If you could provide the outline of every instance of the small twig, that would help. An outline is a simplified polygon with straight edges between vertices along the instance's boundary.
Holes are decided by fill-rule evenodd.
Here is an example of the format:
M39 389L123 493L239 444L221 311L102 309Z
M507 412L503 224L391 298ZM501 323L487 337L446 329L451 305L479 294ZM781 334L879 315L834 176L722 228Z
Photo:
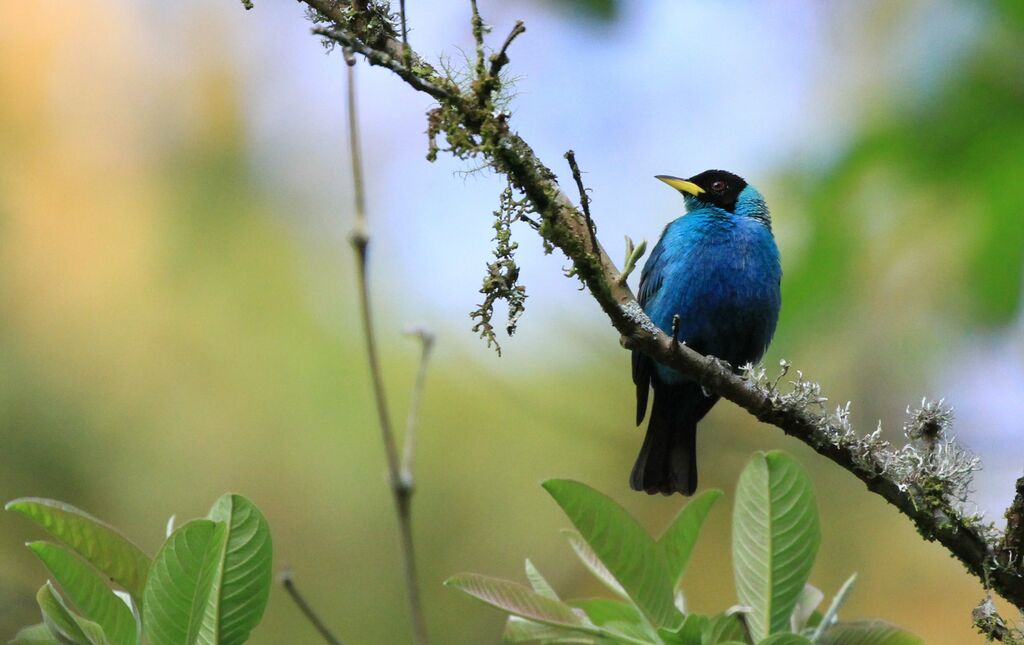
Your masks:
M411 493L415 488L413 470L415 446L416 429L421 398L425 383L429 359L435 342L435 335L429 330L422 327L406 330L406 335L419 339L421 347L420 361L412 392L407 419L401 470L401 476L405 486Z
M517 20L499 51L490 57L490 63L489 75L493 80L498 78L502 67L509 62L507 51L514 39L526 31L523 21Z
M485 26L477 6L477 0L470 0L472 14L471 21L472 32L476 47L476 74L479 79L483 79L486 72L485 61L485 49L484 40Z
M405 0L400 0L400 9L401 31L403 51L403 61L406 67L411 67L411 50L408 43L408 34L406 10L406 4Z
M536 231L540 229L540 224L535 219L531 218L524 213L519 214L519 220L524 222L528 224L532 228Z
M573 150L568 150L564 156L568 162L580 196L580 203L590 235L591 249L591 253L597 253L598 243L596 236L596 227L592 219L589 208L590 198L586 190L582 181L581 173L575 158L575 154Z
M299 591L294 581L290 570L286 569L279 574L279 581L302 613L329 645L341 645L341 640L334 635L333 633L319 617Z
M360 303L369 364L392 491L395 499L401 540L406 588L412 622L414 642L420 645L425 645L429 642L420 598L411 525L411 491L406 488L401 475L399 458L387 404L385 390L372 319L367 271L367 253L370 240L367 225L365 197L356 108L354 69L353 65L347 65L347 92L349 136L354 185L355 221L350 239L356 251Z

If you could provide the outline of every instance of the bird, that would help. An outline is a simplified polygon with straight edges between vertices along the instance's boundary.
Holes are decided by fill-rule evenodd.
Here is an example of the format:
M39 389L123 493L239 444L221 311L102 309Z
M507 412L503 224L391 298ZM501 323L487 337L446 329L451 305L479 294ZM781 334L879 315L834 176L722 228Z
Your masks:
M655 176L684 195L686 212L666 226L642 269L637 302L659 329L674 331L676 339L697 352L725 361L735 371L746 364L760 361L774 335L781 305L781 262L771 225L769 210L761 193L736 174L721 170L708 170L686 179L665 175ZM636 390L636 425L643 423L651 390L654 394L646 435L630 477L630 488L652 494L692 496L698 483L696 443L697 424L720 398L705 391L699 382L635 349L632 353L632 375Z

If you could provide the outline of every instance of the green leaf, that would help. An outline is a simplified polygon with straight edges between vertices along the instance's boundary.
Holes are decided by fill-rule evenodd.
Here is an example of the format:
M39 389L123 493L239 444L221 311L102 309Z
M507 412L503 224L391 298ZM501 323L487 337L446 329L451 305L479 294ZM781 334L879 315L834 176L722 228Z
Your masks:
M553 626L532 621L516 616L509 616L502 637L504 643L519 643L540 641L547 642L590 644L595 643L594 639L569 628Z
M568 604L545 597L523 586L513 582L470 573L455 575L445 581L444 585L460 590L492 606L533 621L556 626L577 628L592 633L596 633L595 629L586 625L581 617Z
M817 642L825 631L829 629L838 619L838 611L845 602L852 589L857 577L856 572L846 580L834 597L827 611L817 624L811 637L813 641Z
M77 645L109 645L101 628L97 624L73 614L48 580L40 589L36 597L43 616L44 623L59 642Z
M38 541L27 545L40 559L51 572L64 591L85 618L94 622L100 626L111 643L118 645L131 645L137 642L137 627L130 608L112 592L102 579L96 574L94 569L65 547L53 543Z
M193 520L175 530L155 558L146 588L143 607L145 632L151 645L190 645L194 643L232 645L244 643L264 613L272 579L272 546L269 528L264 517L250 501L240 495L226 494L215 503L206 520Z
M227 526L227 535L223 551L219 557L216 586L219 595L209 602L198 642L210 642L228 645L246 642L251 631L260 621L264 613L272 584L272 544L269 526L262 514L252 502L239 494L226 494L216 501L208 516L210 520L222 522Z
M686 615L684 620L679 629L672 631L672 639L665 639L666 644L671 643L677 645L702 645L702 635L709 623L709 618L703 615L691 613Z
M743 641L746 636L744 628L738 616L721 614L710 618L703 630L701 637L701 645L719 645L731 641Z
M137 601L141 601L150 560L142 550L109 525L68 504L52 500L37 498L19 498L8 503L4 509L18 512L33 520L49 533L80 555L115 582L131 593Z
M775 634L760 641L758 645L814 645L812 642L802 635L784 632Z
M790 618L790 632L799 633L805 628L821 602L824 598L823 592L810 584L805 584L798 599Z
M600 626L613 622L643 624L643 618L633 605L605 598L593 598L568 601L569 606L583 610L592 623Z
M227 527L226 523L201 519L190 521L177 529L163 545L153 562L145 590L143 608L144 633L150 645L191 645L197 642L200 629L206 617L207 605L212 602L216 603L217 587L217 572L227 539Z
M549 583L529 559L525 559L525 572L532 588L538 594L554 600L559 600L558 596Z
M590 547L614 578L619 582L630 598L654 626L672 626L680 623L680 615L673 604L673 580L669 574L664 555L655 542L623 508L606 496L581 483L569 480L549 480L542 485L562 508Z
M613 592L624 598L629 596L612 574L608 570L578 532L570 529L566 529L561 532L567 539L580 560L595 576Z
M772 634L789 629L789 619L813 565L820 541L820 525L811 482L799 464L787 454L777 451L756 454L741 474L737 488L733 522L733 561L738 596L741 604L751 608L746 619L754 641L760 641Z
M839 623L830 628L818 642L822 645L922 645L924 641L918 636L883 621L864 621L862 622Z
M9 643L9 645L61 645L45 623L35 624L21 629Z
M669 574L674 581L674 589L679 587L703 524L710 510L722 495L720 490L710 489L695 497L685 505L659 539L658 544L662 551L666 560Z

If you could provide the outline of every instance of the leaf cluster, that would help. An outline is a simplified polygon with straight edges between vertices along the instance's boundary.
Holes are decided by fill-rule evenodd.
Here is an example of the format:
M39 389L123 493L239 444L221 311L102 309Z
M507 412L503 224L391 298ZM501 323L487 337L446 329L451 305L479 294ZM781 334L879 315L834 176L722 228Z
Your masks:
M191 520L173 531L173 517L166 540L153 559L113 527L70 505L42 498L22 498L9 502L5 508L31 518L57 541L33 541L26 546L37 555L52 576L40 589L36 596L43 622L21 630L11 642L20 644L103 645L190 645L198 643L243 644L263 616L270 590L272 574L272 546L269 526L258 508L242 495L226 494L215 502L206 518Z
M739 478L733 517L733 567L739 604L711 617L687 611L682 582L704 521L722 493L716 490L705 491L687 504L658 539L653 539L617 502L579 482L553 479L542 484L574 524L575 530L565 532L571 547L586 568L610 590L615 598L563 600L529 560L525 561L528 586L475 574L459 574L445 583L509 614L504 633L505 643L587 643L595 645L808 645L812 644L911 645L922 643L918 637L882 621L838 622L838 612L853 585L852 575L823 614L817 610L825 595L807 582L820 544L820 525L814 493L808 476L795 460L783 452L756 453Z

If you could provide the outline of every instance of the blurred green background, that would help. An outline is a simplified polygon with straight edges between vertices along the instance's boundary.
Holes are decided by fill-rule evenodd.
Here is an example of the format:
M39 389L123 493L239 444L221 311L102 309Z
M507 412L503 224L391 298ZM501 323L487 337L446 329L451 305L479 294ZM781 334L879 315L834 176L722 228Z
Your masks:
M0 3L0 498L34 495L64 499L120 527L150 553L159 545L168 516L199 516L225 490L242 492L263 508L273 528L276 564L293 568L298 584L348 643L405 643L407 627L396 534L355 305L351 254L344 238L351 221L339 56L324 56L295 3L260 2L248 14L236 3L98 1L89 3ZM768 195L784 260L784 313L767 364L784 357L822 383L837 404L852 399L857 426L870 431L879 420L896 441L906 405L942 395L957 408L961 438L989 467L977 484L979 505L998 521L1024 461L1018 434L1024 398L1024 343L1021 338L1021 273L1024 250L1024 5L1016 1L715 3L583 1L480 3L498 38L520 16L531 30L513 47L512 73L519 74L516 125L553 167L572 146L587 174L602 239L614 249L623 232L653 240L682 204L649 177L659 172L687 175L719 165L742 173ZM437 643L499 642L501 615L439 585L451 573L469 570L518 579L527 555L567 597L599 593L556 531L568 523L537 484L546 477L572 477L607 492L658 532L683 502L633 494L625 483L642 434L633 429L628 357L594 303L558 274L564 259L544 256L529 230L519 231L529 303L520 331L500 360L469 332L500 182L449 160L426 165L423 110L429 103L380 71L359 67L373 233L372 279L394 415L402 420L418 352L399 332L408 323L427 324L440 336L422 408L414 515L428 623ZM908 522L854 479L726 402L713 411L700 431L702 486L730 490L751 451L784 447L813 473L825 534L812 581L831 595L852 571L861 574L844 618L881 617L910 628L932 643L974 643L969 614L984 592L941 548L921 542ZM0 638L39 618L32 598L45 573L21 543L38 534L20 518L0 514ZM714 511L687 577L690 606L709 613L733 604L727 499ZM410 3L413 44L425 53L468 47L467 2ZM315 634L277 589L254 643L316 642Z

